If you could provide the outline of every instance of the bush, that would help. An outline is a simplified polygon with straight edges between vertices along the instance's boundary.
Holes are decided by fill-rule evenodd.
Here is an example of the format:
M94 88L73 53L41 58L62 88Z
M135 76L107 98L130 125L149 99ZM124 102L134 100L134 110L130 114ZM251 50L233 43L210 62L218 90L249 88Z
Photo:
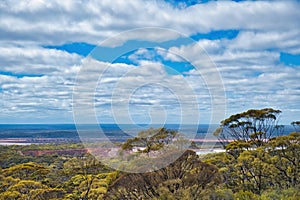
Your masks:
M259 196L249 191L244 191L240 190L240 191L234 194L234 199L237 200L255 200L259 199Z
M229 189L218 189L214 191L212 191L210 192L209 199L212 200L233 200L234 198L233 192Z

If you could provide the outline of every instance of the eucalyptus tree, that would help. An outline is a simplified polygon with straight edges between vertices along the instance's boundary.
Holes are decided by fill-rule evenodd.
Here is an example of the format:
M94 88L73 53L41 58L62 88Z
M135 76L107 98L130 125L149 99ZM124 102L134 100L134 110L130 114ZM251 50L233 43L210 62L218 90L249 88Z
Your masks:
M282 136L274 138L269 142L268 147L268 152L272 157L270 160L270 164L272 164L279 172L276 178L279 186L283 188L290 187L294 187L300 184L300 160L299 156L300 152L300 132L293 132L286 136Z
M251 147L258 147L263 145L270 139L278 135L283 128L283 126L278 124L278 119L281 111L270 108L266 108L262 109L251 109L247 111L240 113L232 115L228 118L220 122L220 127L215 131L214 135L217 136L220 141L224 146L230 142L235 141L237 146L248 148Z
M222 181L218 168L215 166L201 161L194 151L188 150L173 163L168 166L153 172L141 173L127 173L123 175L110 186L104 198L105 199L203 199L202 196L205 195L208 190L214 190ZM165 154L172 154L175 152L169 152ZM166 155L168 158L170 155Z
M295 131L300 132L300 121L294 121L290 124L295 128Z
M142 131L140 131L136 137L128 139L124 144L123 142L122 149L125 150L131 150L135 147L144 147L143 150L140 150L141 153L148 153L152 151L156 151L162 149L166 145L172 144L174 140L179 134L177 131L164 128L160 128L156 129L150 128L150 129Z

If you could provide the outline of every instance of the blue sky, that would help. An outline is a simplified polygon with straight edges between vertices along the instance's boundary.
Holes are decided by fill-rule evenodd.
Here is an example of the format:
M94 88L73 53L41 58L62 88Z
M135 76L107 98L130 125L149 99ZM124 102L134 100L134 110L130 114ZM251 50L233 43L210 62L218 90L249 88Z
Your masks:
M101 123L170 123L195 122L196 118L202 123L217 123L223 118L249 109L271 107L282 110L280 121L285 124L300 119L300 87L299 83L300 73L300 1L215 1L193 0L185 1L161 0L145 1L141 0L119 1L57 1L30 0L26 1L0 1L0 85L1 105L0 123L74 123L74 105L83 105L80 115L89 124L91 113L84 113L85 106L93 107L96 119ZM214 119L212 109L227 107ZM80 89L81 96L74 100L74 86Z

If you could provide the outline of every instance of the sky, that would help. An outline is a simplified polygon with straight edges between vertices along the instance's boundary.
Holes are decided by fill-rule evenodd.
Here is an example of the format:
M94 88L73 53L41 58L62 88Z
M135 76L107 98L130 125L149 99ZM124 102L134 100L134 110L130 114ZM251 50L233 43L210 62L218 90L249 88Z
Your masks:
M186 1L162 0L131 0L125 1L67 0L63 1L29 0L2 0L0 4L0 123L121 123L145 124L182 123L217 123L225 117L251 109L259 109L269 107L281 110L280 122L285 125L300 119L300 1L225 1L193 0Z

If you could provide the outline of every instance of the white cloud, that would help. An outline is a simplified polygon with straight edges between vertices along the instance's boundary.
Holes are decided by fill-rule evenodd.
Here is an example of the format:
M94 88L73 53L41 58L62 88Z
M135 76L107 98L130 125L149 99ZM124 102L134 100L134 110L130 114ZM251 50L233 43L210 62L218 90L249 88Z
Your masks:
M241 49L249 51L268 50L272 50L276 49L282 51L295 54L300 54L300 42L297 37L300 35L300 25L294 29L271 31L267 32L243 31L230 43L228 44L228 48L235 50L239 50Z
M255 36L248 31L244 35L242 31L237 38L232 40L225 39L217 40L201 40L197 43L178 47L171 47L170 50L176 53L180 53L186 57L192 62L197 63L201 66L201 62L206 61L203 57L203 51L199 46L203 47L217 67L220 73L225 87L228 110L227 116L231 114L252 108L274 107L288 113L285 116L283 123L290 123L297 115L300 101L299 84L298 85L300 74L299 67L288 67L280 62L280 51L288 52L290 48L291 40L295 40L296 37L286 37L287 44L282 43L284 40L282 35L278 34L278 41L273 38L273 43L262 37L256 45L248 41L251 40L250 34ZM202 74L210 74L212 68L193 70L185 74L191 75L196 74L198 70ZM300 44L296 44L292 47L299 48ZM269 34L265 33L265 37ZM246 39L245 35L249 36ZM191 81L196 83L196 80ZM168 59L171 57L164 57Z
M66 1L62 2L57 0L49 2L39 1L23 1L12 0L0 2L0 31L2 40L14 42L19 41L32 41L45 44L55 44L78 41L93 43L97 43L118 33L124 31L134 28L153 27L171 28L188 35L200 32L209 32L212 30L235 29L265 31L287 30L292 29L299 28L299 24L300 16L299 12L300 6L296 1L276 1L270 2L266 1L236 2L223 1L211 2L204 4L199 4L181 9L177 9L162 1L143 1L139 0L123 1L96 1L92 0L88 1ZM143 32L141 29L141 34L130 35L130 39L165 40L167 39L162 30L160 35L154 32ZM129 38L120 38L119 42Z
M71 108L72 98L72 91L77 72L78 72L82 57L75 54L68 54L67 52L51 49L46 49L36 46L29 45L25 46L5 45L1 47L1 63L0 72L5 74L0 76L1 102L2 113L0 118L2 123L27 122L36 122L43 123L58 121L72 123L72 112Z
M139 116L137 123L143 122L152 108L162 107L165 111L168 122L176 123L182 115L185 123L195 123L197 113L199 108L210 107L209 99L206 103L200 105L197 101L210 98L207 92L197 93L192 92L201 89L189 79L191 77L184 77L180 75L170 75L166 73L165 68L161 63L145 61L139 62L139 66L134 66L116 63L108 66L106 63L88 59L84 66L87 70L79 76L79 85L75 90L75 117L78 123L83 122L88 118L90 121L94 114L94 106L96 106L97 114L102 121L115 117L118 122L123 123L132 123L130 116ZM158 114L156 119L156 123L160 116ZM100 70L95 74L95 69Z
M151 116L151 110L145 108L154 107L152 111L161 109L170 113L174 116L178 116L177 100L169 91L158 86L137 88L135 93L130 90L145 82L165 84L182 97L181 101L192 118L195 111L190 110L189 104L194 104L193 97L185 87L187 83L196 93L199 108L208 119L211 108L211 95L209 90L217 90L224 81L228 104L228 115L248 109L271 106L287 111L285 122L299 115L300 94L299 89L299 67L287 67L279 62L280 51L295 54L300 54L300 43L298 37L300 33L300 4L296 1L245 1L241 2L219 1L196 5L179 9L161 1L143 1L139 0L123 1L76 1L8 0L0 2L0 86L2 114L0 116L0 122L6 122L21 115L28 120L56 120L60 122L72 122L72 94L77 72L80 70L82 56L58 50L42 48L45 44L63 44L73 42L86 42L96 44L121 32L140 27L139 33L131 33L113 40L107 40L103 46L117 46L129 40L148 41L165 41L179 37L176 33L170 35L168 31L145 31L144 27L158 27L174 29L179 32L188 35L200 33L207 33L213 30L238 29L239 33L235 39L200 40L197 45L175 46L166 51L155 49L156 53L168 60L182 61L181 54L186 59L202 65L201 70L192 70L186 73L184 77L167 75L162 64L155 60L156 54L141 49L130 57L139 67L120 63L112 64L92 61L84 75L78 79L83 85L79 103L83 105L90 102L96 88L96 104L100 118L109 119L112 114L110 107L112 92L116 93L115 103L120 104L129 99L134 103L132 113L139 120L138 113L144 111ZM212 58L222 76L221 83L216 74L216 70L204 52ZM125 109L117 106L120 116L126 116ZM222 99L216 98L213 103L221 104ZM147 116L141 116L140 120L147 120Z
M128 59L136 63L139 63L141 59L142 60L151 60L155 61L154 60L157 56L155 51L143 48L140 48L137 50L132 54L128 57Z
M76 54L70 54L64 51L57 50L53 49L48 49L37 46L33 46L29 45L25 46L4 45L0 47L0 63L1 71L12 72L10 73L21 74L23 73L28 74L48 74L54 72L66 70L66 68L70 68L74 65L80 65L82 57Z

